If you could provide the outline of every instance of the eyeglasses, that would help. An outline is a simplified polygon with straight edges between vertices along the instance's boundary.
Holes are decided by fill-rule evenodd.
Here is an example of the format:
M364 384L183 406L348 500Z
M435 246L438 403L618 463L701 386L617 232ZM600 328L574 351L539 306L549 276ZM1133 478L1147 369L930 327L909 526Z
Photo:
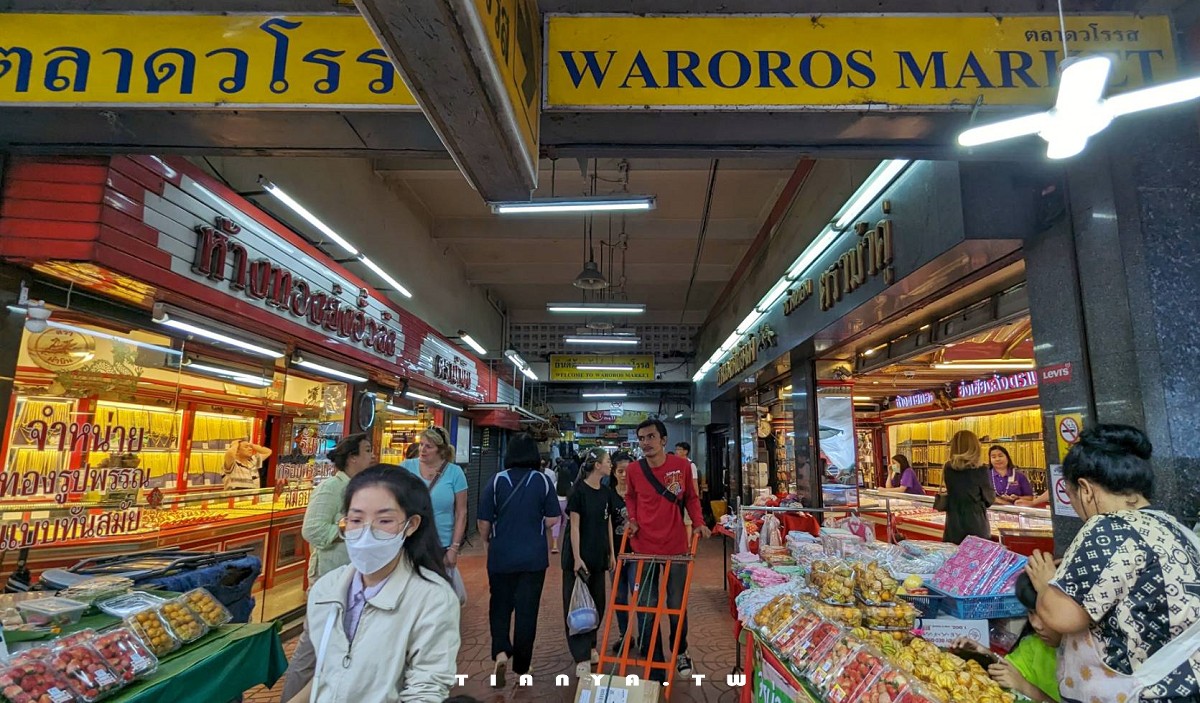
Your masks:
M364 523L358 520L350 520L343 518L338 523L338 532L347 543L359 540L369 529L372 535L376 540L387 541L398 537L407 525L408 521L402 522L392 521L388 524L378 525L371 523Z

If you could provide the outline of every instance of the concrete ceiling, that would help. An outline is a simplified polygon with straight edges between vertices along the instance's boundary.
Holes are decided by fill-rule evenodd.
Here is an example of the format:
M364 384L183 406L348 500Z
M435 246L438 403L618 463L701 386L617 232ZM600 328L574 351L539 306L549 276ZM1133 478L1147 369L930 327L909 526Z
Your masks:
M604 159L582 162L572 159L542 162L538 197L579 195L591 191L591 169L598 167L597 194L622 191L657 196L656 210L623 216L595 216L591 221L596 257L613 286L610 291L615 298L648 305L648 314L628 319L632 324L701 324L731 278L798 163L793 157L718 160L705 241L691 282L713 161L709 159ZM570 285L583 266L586 216L500 216L492 214L449 160L380 159L375 169L396 193L425 212L431 222L431 235L439 247L463 261L469 282L486 287L507 305L514 323L585 322L583 317L551 315L544 310L547 302L582 300L582 291ZM622 252L614 248L611 270L608 250L601 242L618 242L623 229L627 239L622 266Z

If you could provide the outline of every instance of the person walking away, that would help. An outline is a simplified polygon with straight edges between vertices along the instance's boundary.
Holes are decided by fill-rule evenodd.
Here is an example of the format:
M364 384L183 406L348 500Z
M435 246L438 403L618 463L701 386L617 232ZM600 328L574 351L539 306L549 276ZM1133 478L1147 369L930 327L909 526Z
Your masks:
M416 476L392 466L376 465L359 473L347 483L340 530L351 562L330 572L317 581L309 593L306 626L317 644L317 661L313 680L287 703L331 703L337 701L367 703L443 703L455 681L456 661L460 644L460 605L445 571L428 489Z
M628 487L628 469L633 457L626 451L617 451L612 456L613 467L610 481L612 485L614 506L611 518L614 548L620 550L628 518L626 499ZM630 570L628 564L622 565L618 559L617 566L621 571L617 584L616 605L627 605L630 588L629 577ZM618 626L619 638L612 645L612 653L619 653L628 628L628 612L618 609L615 614Z
M629 466L626 502L628 515L627 530L630 534L632 551L639 554L673 556L688 553L693 530L685 526L683 516L686 511L695 527L705 539L712 534L703 521L700 505L689 462L666 451L667 439L665 424L659 419L643 421L635 430L644 458ZM661 565L648 564L643 569L643 582L639 587L638 606L657 605L659 588L652 583L658 578L667 578L667 608L677 609L681 606L686 585L687 563L674 563L666 575ZM678 633L680 640L676 672L683 678L691 677L692 663L687 653L687 618L670 617L671 644ZM645 650L649 642L652 617L639 617L638 640L643 655L650 655ZM657 661L664 661L662 638L658 638L654 656ZM663 676L657 670L653 676Z
M1100 424L1082 432L1062 463L1068 498L1084 522L1056 567L1052 556L1035 550L1025 569L1038 592L1037 613L1052 629L1063 633L1058 672L1063 700L1142 701L1173 703L1200 699L1200 537L1174 517L1152 507L1155 478L1151 465L1152 445L1142 430L1123 425Z
M248 440L236 440L228 447L224 457L222 486L224 490L253 490L261 487L260 469L266 458L271 457L272 449L256 445Z
M982 446L977 436L972 432L964 430L953 434L950 445L950 460L943 466L943 479L946 495L946 516L943 541L959 545L969 534L991 540L991 530L986 511L995 501L995 492L990 476L990 469L982 466Z
M675 448L675 455L683 459L689 463L691 470L692 480L698 496L702 493L698 468L696 464L690 460L691 444L685 441L676 443ZM693 524L689 515L685 513L684 518L685 526L690 528Z
M506 667L511 659L513 672L518 675L529 673L537 630L540 599L549 562L548 545L549 528L560 518L558 498L553 485L539 469L540 458L536 441L527 433L519 433L509 440L504 459L505 469L499 472L483 487L477 512L479 532L487 546L487 565L490 592L489 613L495 686L504 687Z
M560 508L560 520L553 525L551 553L560 553L560 541L566 521L566 513L567 499L578 475L580 465L573 460L561 460L555 471L555 487Z
M579 477L568 499L568 537L562 551L564 618L570 612L572 598L577 580L582 580L591 595L602 624L606 603L606 574L615 568L612 517L616 506L612 490L602 484L602 479L612 474L612 460L603 448L594 448L585 454ZM599 628L583 633L571 635L568 628L568 645L576 665L576 674L582 677L590 673L590 665L598 661L597 640Z
M434 425L420 434L419 440L418 459L402 461L401 466L422 479L431 494L437 533L445 553L443 562L461 600L465 603L465 589L457 568L459 553L466 533L468 488L465 474L461 466L452 462L455 452L445 429Z
M340 525L343 515L346 488L351 479L375 463L372 443L366 432L346 436L326 455L335 468L335 473L313 488L300 533L310 546L308 581L310 588L325 574L350 563L346 546L341 534ZM290 701L312 678L317 656L307 626L302 631L288 667L281 697L281 701Z
M992 474L991 478L998 502L1011 505L1021 498L1032 498L1034 494L1032 487L1028 479L1013 463L1007 449L1000 445L993 445L989 450L989 462Z
M912 494L913 495L926 495L915 470L911 466L907 457L901 453L892 457L890 467L890 476L886 486L878 489L883 492Z

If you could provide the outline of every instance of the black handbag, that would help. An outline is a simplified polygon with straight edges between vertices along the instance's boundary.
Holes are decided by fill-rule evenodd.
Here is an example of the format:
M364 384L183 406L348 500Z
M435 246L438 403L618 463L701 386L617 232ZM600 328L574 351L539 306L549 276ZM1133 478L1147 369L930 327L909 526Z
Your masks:
M943 483L934 500L933 506L936 511L942 512L946 512L948 507L948 494L946 493L945 478L943 475Z

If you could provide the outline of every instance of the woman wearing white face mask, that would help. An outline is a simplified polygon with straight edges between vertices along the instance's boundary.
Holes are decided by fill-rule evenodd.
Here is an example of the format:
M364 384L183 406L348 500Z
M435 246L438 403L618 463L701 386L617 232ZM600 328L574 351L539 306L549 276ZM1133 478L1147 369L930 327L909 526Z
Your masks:
M1194 702L1200 697L1200 538L1170 515L1151 507L1154 475L1150 464L1151 444L1142 431L1125 425L1098 425L1082 433L1062 463L1067 493L1084 523L1056 569L1052 556L1035 551L1026 569L1038 594L1036 614L1052 629L1064 634L1059 656L1059 683L1063 701L1117 701Z
M345 515L341 528L351 564L328 573L310 588L307 628L316 646L317 664L313 681L288 703L354 703L443 702L454 682L459 644L459 602L444 568L429 492L419 477L393 466L377 465L355 476L346 487Z

